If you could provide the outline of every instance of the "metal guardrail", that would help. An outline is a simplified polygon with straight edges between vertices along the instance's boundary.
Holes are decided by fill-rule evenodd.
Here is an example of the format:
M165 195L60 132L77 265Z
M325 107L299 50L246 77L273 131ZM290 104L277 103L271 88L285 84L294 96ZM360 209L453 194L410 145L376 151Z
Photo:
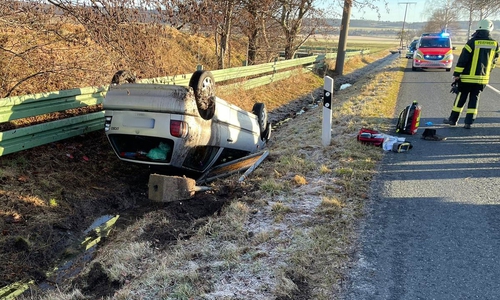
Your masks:
M36 116L48 113L82 107L94 105L102 103L107 88L103 87L98 88L92 87L83 88L44 93L29 95L18 96L0 99L0 123L12 120Z
M25 118L76 108L101 104L108 89L107 85L102 87L89 87L28 95L5 98L0 99L0 123ZM94 131L104 129L104 111L73 117L50 122L0 132L0 156L20 151ZM287 70L299 66L306 68L323 68L325 60L335 58L336 54L330 53L268 63L256 65L211 71L217 83L230 82L232 83L220 86L223 88L240 87L244 89L249 89L272 83L292 76L295 71ZM188 86L192 73L179 75L138 80L139 82L146 83L175 84ZM363 53L363 50L353 52L347 52L346 56L351 57ZM364 53L369 53L365 49Z
M285 60L257 65L241 67L236 67L227 69L210 71L214 77L215 81L219 83L239 79L245 79L245 82L224 85L224 88L230 88L233 86L240 86L246 89L254 88L263 85L267 84L290 77L293 73L289 71L281 71L299 66L313 66L318 69L324 67L326 59L332 59L336 58L336 53L329 53L323 54L289 60ZM146 83L174 84L188 86L191 74L186 74L171 76L153 78L140 80L139 82ZM350 57L362 54L360 53L368 54L370 50L355 51L347 52L345 57ZM258 76L258 78L249 79L247 78Z
M324 63L324 60L328 58L335 58L337 54L329 54L327 55L324 54L320 55L289 60L285 60L249 66L229 68L228 69L216 70L211 71L217 83L228 81L257 76L262 76L262 74L274 74L282 70L294 67L315 64L315 63L319 64ZM138 82L147 83L174 84L188 86L192 73L186 74L138 80L140 81Z
M61 140L76 136L93 131L104 129L104 111L103 111L88 114L35 125L6 131L0 133L0 156L20 151Z

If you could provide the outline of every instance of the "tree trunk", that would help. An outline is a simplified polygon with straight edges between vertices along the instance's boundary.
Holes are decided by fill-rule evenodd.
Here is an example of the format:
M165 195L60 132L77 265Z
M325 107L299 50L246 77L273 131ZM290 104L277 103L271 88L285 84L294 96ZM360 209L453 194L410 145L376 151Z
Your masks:
M293 59L295 55L296 51L296 49L294 46L294 39L292 34L288 32L284 51L284 56L286 60Z
M248 45L247 62L248 65L254 65L256 61L258 44L257 43L258 34L259 30L255 28L249 37Z
M265 49L271 49L271 48L268 35L267 36L266 23L265 18L263 18L262 21L262 27L261 25L262 32L262 36L264 41L265 47ZM267 62L271 62L271 60L273 57L269 51L266 51L266 60Z
M221 29L220 27L220 41L218 57L218 65L219 69L224 69L224 65L226 53L228 46L231 31L232 21L232 17L234 6L234 0L230 0L225 3L224 14L224 19L223 24Z

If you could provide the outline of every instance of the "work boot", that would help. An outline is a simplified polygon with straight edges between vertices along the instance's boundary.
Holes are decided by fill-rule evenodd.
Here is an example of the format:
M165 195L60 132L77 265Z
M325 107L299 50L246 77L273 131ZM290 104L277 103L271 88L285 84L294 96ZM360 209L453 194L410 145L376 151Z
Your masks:
M471 124L465 124L464 127L466 129L471 129Z
M425 140L440 141L446 140L448 138L439 135L433 134L435 135L422 136L421 138Z
M422 137L420 138L427 140L439 141L446 140L447 138L436 134L437 130L433 129L426 128L422 134Z
M455 122L453 122L448 119L444 119L443 122L443 124L447 124L451 126L453 126L457 125L457 124L456 120Z

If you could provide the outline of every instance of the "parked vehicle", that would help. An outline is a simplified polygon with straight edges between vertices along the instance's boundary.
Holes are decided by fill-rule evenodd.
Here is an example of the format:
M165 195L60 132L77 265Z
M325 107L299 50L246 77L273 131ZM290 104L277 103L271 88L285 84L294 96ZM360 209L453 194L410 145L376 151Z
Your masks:
M425 69L429 68L438 69L444 69L448 72L451 70L453 62L453 49L450 37L448 33L426 33L421 36L417 44L417 48L413 56L412 71L415 71L419 69Z
M193 73L188 86L142 83L138 83L128 71L119 71L115 75L103 103L105 114L105 133L117 157L124 161L148 165L158 173L184 175L194 178L201 175L213 167L261 151L269 140L271 132L271 126L267 119L267 112L264 103L255 103L252 112L246 111L221 99L215 95L215 81L210 71L197 71Z
M418 39L416 39L412 41L408 47L406 54L406 58L411 59L413 58L414 52L415 52L418 41Z

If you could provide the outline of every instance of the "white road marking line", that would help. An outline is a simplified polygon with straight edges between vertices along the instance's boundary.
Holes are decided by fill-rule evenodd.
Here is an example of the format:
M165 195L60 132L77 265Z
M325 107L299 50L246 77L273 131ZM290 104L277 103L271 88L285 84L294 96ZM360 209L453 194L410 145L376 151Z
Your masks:
M498 94L500 94L500 90L497 89L488 84L486 84L488 85L486 86L490 88Z

